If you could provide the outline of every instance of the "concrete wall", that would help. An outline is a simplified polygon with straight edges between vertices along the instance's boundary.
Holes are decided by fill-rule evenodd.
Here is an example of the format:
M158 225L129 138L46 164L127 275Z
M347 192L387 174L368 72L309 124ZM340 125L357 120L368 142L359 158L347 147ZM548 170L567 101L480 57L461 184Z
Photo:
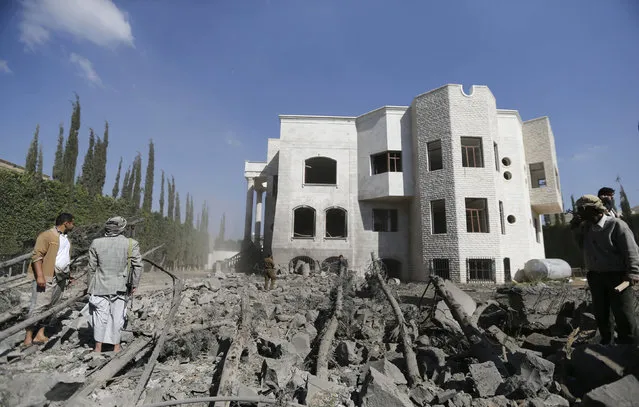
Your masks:
M526 159L527 164L539 162L543 162L545 171L546 185L538 188L530 188L531 204L538 212L547 213L558 213L563 211L563 204L560 189L560 184L554 138L548 117L540 117L523 123L523 134Z

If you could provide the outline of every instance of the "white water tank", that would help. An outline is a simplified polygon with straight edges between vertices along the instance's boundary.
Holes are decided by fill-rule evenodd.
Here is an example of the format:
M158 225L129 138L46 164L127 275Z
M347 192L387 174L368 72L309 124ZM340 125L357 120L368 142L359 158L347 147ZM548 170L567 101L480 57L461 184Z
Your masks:
M569 278L572 276L571 266L564 259L533 259L526 262L524 266L524 275L527 281L547 280L545 279L555 280Z

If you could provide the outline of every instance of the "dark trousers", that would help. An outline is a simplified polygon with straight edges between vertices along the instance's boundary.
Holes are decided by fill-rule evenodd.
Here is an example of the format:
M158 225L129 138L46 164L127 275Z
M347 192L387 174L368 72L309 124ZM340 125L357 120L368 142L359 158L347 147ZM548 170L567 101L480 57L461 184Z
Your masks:
M614 288L626 280L624 272L599 272L589 271L587 277L588 283L591 291L594 313L603 344L609 344L612 340L612 328L610 310L614 318L618 337L615 343L624 344L632 343L639 344L639 330L637 320L635 313L635 299L632 287L627 288L621 292L617 292Z

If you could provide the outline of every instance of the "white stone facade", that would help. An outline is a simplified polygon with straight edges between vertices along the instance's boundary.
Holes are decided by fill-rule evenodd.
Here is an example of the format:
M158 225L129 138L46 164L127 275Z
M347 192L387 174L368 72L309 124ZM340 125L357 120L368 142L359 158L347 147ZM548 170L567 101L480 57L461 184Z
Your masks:
M406 280L424 280L432 271L460 282L505 282L530 259L545 257L540 215L562 212L562 202L553 134L547 116L522 123L517 111L497 109L494 96L486 86L474 86L467 96L460 85L447 85L416 97L408 107L386 106L358 117L281 116L280 139L268 139L267 162L246 162L245 173L248 182L245 239L253 239L281 265L299 256L309 257L318 263L341 254L348 259L350 267L363 271L373 252L387 263L388 273ZM341 223L345 216L345 231Z

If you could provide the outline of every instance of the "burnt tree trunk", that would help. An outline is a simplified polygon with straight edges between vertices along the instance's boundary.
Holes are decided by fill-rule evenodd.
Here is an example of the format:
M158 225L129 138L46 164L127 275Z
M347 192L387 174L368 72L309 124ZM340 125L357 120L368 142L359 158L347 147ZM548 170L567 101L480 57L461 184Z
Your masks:
M316 363L316 376L322 379L328 379L328 358L339 322L339 320L342 316L343 302L343 281L345 274L344 266L340 266L340 270L336 294L335 308L333 314L324 331L319 345Z

